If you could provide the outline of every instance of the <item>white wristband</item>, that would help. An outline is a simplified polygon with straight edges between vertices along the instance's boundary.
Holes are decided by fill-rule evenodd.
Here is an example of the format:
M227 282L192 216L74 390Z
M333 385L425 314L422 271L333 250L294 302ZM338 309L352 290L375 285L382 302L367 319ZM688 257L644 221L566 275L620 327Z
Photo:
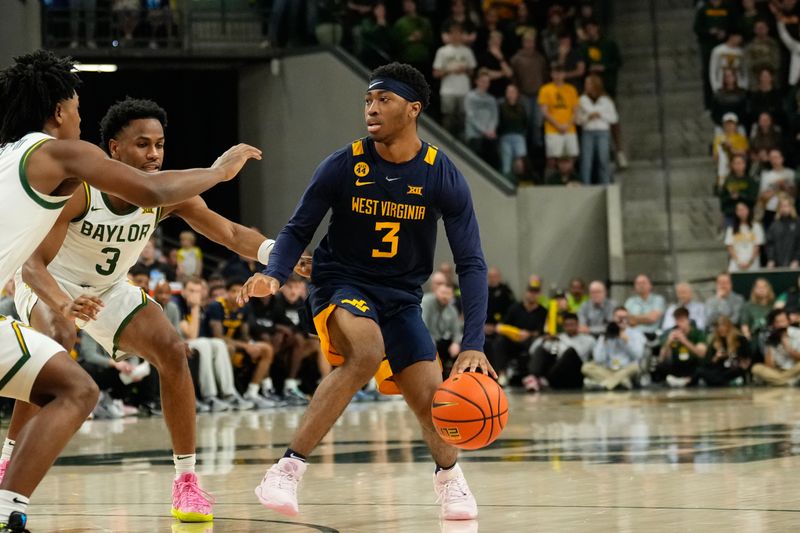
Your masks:
M257 255L257 258L260 263L266 266L268 263L270 254L275 244L275 240L270 239L266 239L259 247Z

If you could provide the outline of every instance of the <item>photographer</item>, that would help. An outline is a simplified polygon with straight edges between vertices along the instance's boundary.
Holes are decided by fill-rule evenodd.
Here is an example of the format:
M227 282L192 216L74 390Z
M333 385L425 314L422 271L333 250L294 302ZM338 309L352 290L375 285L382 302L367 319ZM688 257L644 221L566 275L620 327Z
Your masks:
M523 379L523 384L528 392L538 392L545 388L562 389L579 389L583 386L582 364L589 359L595 342L594 338L590 335L579 333L579 321L576 314L568 312L562 315L563 320L562 324L564 331L556 336L551 335L538 339L532 344L529 352L531 357L528 369L530 374Z
M701 360L705 357L707 350L703 333L694 327L689 317L689 311L685 308L681 307L674 310L673 317L676 324L672 330L664 334L660 354L660 361L653 373L653 381L658 382L666 380L671 387L683 387L690 384Z
M623 307L617 307L613 314L613 321L606 326L605 334L599 338L593 350L593 361L583 363L582 372L585 377L596 382L602 387L608 390L613 390L619 386L629 389L633 389L633 380L641 373L641 363L645 355L646 339L643 333L629 326L629 312Z
M763 364L759 363L754 365L751 370L753 375L770 385L782 386L792 384L800 375L800 329L790 326L788 315L784 309L775 309L768 314L769 331L766 342L765 360Z
M720 317L713 331L709 344L705 363L699 366L694 379L695 383L702 381L709 386L727 386L738 380L742 383L747 379L748 370L752 361L750 343L740 330L726 317Z

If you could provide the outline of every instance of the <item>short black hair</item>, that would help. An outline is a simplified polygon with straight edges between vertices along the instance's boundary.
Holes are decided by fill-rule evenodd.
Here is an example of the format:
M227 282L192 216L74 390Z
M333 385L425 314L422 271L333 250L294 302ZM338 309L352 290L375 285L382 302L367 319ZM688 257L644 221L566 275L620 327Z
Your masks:
M14 64L0 72L0 144L14 142L30 132L41 131L47 119L54 115L58 103L72 98L81 82L77 75L73 72L74 68L71 57L60 57L49 51L38 50L32 53L14 58Z
M563 321L571 320L578 321L579 321L579 319L578 315L572 312L565 312L562 316Z
M776 318L781 315L788 315L787 310L783 308L779 308L777 309L773 309L768 313L767 318L767 324L771 326L774 325Z
M673 318L675 319L684 318L688 318L690 317L690 313L687 308L683 307L677 307L673 312Z
M411 87L417 94L420 98L423 109L427 108L430 102L431 89L427 81L421 72L411 65L397 62L395 62L378 67L370 75L370 82L378 78L390 78L404 83Z
M101 144L102 148L109 153L108 142L114 138L131 122L138 119L157 119L165 130L167 126L167 114L165 110L152 100L144 99L137 99L126 96L125 99L117 102L110 107L100 122Z
M128 274L134 277L136 276L143 275L150 277L150 269L142 264L136 263L129 269Z
M236 277L228 278L225 283L226 290L230 290L233 286L243 286L247 280L241 277L237 276Z

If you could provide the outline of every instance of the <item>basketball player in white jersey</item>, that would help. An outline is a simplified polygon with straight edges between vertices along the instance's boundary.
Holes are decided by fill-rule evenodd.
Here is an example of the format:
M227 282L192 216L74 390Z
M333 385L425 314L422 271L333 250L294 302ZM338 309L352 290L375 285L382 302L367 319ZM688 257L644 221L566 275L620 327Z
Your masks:
M91 185L142 206L174 204L193 197L220 182L232 179L249 158L260 159L260 150L240 144L222 155L211 168L147 174L109 158L96 146L80 141L80 119L76 89L79 84L70 61L43 50L14 59L16 64L0 72L0 227L0 286L5 284L48 234L71 196L84 179ZM97 403L98 389L91 379L55 341L15 321L2 317L0 321L0 395L29 402L41 408L18 435L15 454L0 485L0 532L20 533L25 531L27 505L30 496L65 445ZM90 320L96 316L103 303L94 296L78 295L62 307L63 316Z
M127 282L127 271L134 265L160 220L171 215L181 217L198 232L239 254L266 264L273 243L257 231L235 223L210 210L199 196L174 205L156 208L140 208L117 196L106 194L84 183L83 189L74 195L66 205L50 233L17 274L16 306L21 319L69 349L75 344L75 325L62 311L75 296L86 293L100 299L105 304L92 321L77 320L77 325L90 335L117 361L129 354L137 354L154 364L159 371L164 417L172 438L176 474L173 484L172 514L183 522L209 521L213 519L211 498L199 486L195 472L195 414L194 389L186 360L186 346L158 305L140 289ZM101 122L102 145L114 159L147 172L157 172L163 163L165 140L166 112L152 101L128 98L113 105ZM18 401L6 443L6 452L11 451L18 431L38 408ZM5 462L0 460L0 476Z

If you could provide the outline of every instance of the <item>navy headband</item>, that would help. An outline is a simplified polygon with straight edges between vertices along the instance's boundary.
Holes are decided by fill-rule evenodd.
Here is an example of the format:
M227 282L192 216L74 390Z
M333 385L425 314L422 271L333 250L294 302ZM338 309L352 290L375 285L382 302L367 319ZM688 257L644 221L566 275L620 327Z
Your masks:
M367 90L370 91L375 90L390 91L405 99L410 102L418 102L422 103L422 99L420 96L412 87L405 83L391 78L382 77L371 80Z

